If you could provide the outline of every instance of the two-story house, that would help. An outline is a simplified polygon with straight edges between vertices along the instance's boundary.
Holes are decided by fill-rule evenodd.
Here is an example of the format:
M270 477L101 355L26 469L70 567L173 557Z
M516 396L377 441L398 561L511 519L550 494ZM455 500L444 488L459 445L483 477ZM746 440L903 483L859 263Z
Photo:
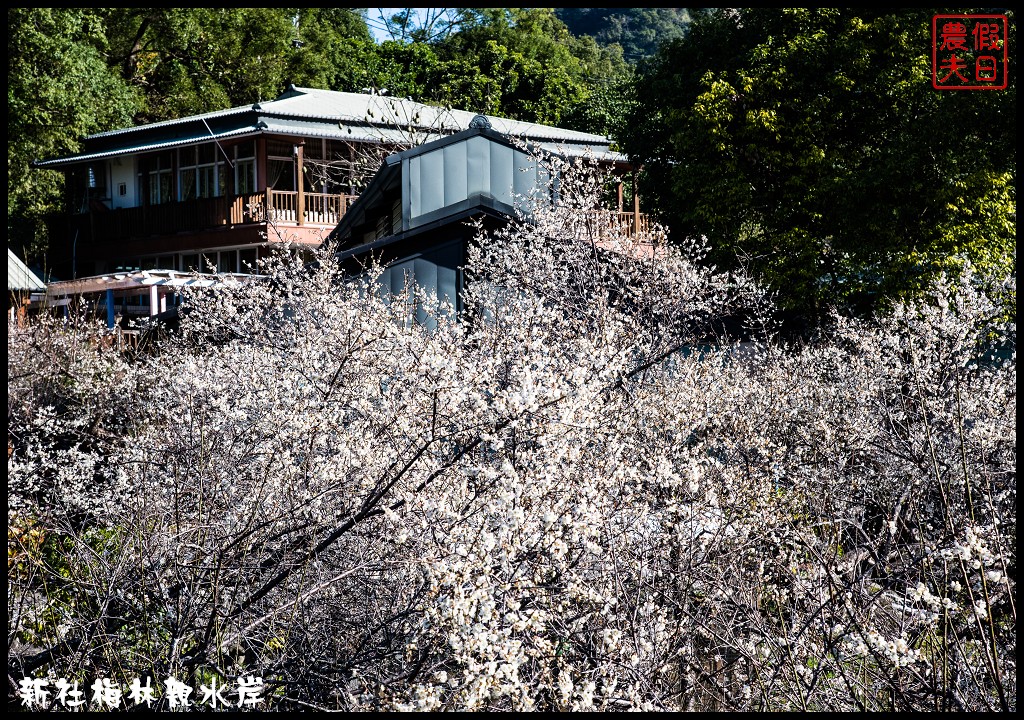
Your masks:
M270 244L287 241L297 246L318 244L343 221L353 202L386 156L467 129L475 114L442 109L387 95L334 92L292 86L273 101L101 133L84 139L80 154L36 161L33 166L42 171L65 172L68 212L51 231L50 265L56 277L67 280L115 272L151 270L247 273ZM499 133L566 154L589 154L627 173L630 167L603 136L489 116L486 121ZM639 216L636 199L631 210Z

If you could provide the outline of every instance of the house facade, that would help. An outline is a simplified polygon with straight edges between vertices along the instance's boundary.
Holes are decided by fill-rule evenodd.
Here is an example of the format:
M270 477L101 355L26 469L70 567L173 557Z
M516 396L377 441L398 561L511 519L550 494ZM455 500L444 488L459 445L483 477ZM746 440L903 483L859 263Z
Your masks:
M51 229L50 265L59 279L75 279L109 273L156 270L249 273L270 244L288 242L295 246L316 246L341 224L386 156L466 130L474 117L473 113L439 108L377 94L341 93L293 86L273 101L97 134L84 139L81 153L72 156L39 160L32 164L39 171L60 171L66 175L66 212ZM586 154L626 172L630 167L603 136L488 116L485 121L498 133L566 154ZM637 201L632 210L640 217Z

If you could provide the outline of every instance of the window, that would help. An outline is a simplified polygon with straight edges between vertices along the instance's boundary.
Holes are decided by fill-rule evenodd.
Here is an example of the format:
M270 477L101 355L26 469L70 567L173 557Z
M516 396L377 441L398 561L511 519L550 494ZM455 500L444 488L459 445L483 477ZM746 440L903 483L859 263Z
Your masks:
M214 143L205 143L200 145L182 149L179 153L179 199L185 200L223 196L226 190L226 164Z
M107 168L105 164L98 163L87 167L87 181L90 192L90 197L97 198L103 198L107 197Z
M248 249L244 249L239 251L240 266L239 270L243 273L249 273L258 274L257 257L257 251L255 247Z
M142 171L148 184L148 201L152 206L172 201L172 156L170 152L165 152L143 159L142 164ZM145 195L140 188L140 195Z
M268 160L267 165L267 187L280 191L292 191L296 190L294 155L294 145L289 141L278 139L270 139L267 143Z
M217 271L224 273L233 273L238 272L237 263L237 257L238 253L235 249L228 251L223 251L219 252L219 256L217 264Z
M248 194L256 192L256 176L255 159L249 159L247 160L239 160L235 167L235 180L236 194Z
M255 142L250 141L234 146L232 150L234 166L235 194L242 195L256 192Z

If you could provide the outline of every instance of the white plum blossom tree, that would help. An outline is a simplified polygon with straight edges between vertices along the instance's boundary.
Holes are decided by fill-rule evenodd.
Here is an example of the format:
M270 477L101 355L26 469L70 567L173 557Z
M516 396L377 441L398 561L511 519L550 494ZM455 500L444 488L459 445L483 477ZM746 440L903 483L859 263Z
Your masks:
M724 332L724 317L759 321L771 309L754 282L707 268L700 243L669 244L658 228L638 239L593 214L602 178L585 164L547 159L560 186L556 205L540 204L499 231L481 232L469 256L462 316L410 288L400 297L381 297L375 266L358 278L342 277L328 246L309 264L283 253L264 264L268 282L207 291L192 298L179 330L151 356L126 360L94 343L95 334L53 319L9 330L9 677L113 678L126 688L134 676L185 678L196 687L262 677L268 708L361 710L1015 710L1015 329L975 276L958 277L919 301L864 321L838 317L801 346L784 345L763 322L743 339ZM437 320L428 326L409 320L417 305Z

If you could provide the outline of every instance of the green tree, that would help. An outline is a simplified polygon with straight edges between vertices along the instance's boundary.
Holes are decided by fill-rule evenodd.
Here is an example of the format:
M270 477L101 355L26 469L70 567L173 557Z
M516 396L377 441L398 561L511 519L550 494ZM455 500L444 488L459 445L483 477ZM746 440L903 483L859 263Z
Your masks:
M611 81L625 71L621 55L598 47L592 38L575 38L550 8L484 8L475 10L472 17L464 20L460 30L437 44L438 55L445 64L446 81L441 87L444 101L456 107L508 116L523 120L562 125L566 120L583 117L573 114L573 109L589 101L594 88Z
M556 15L575 36L592 36L601 47L620 46L622 55L627 62L634 64L655 54L661 44L684 36L690 20L689 10L682 8L619 8L586 7L582 8L555 8Z
M1011 72L1009 89L995 92L943 92L931 88L931 10L775 9L711 10L697 15L686 37L667 46L642 71L623 149L645 165L645 194L677 234L708 237L720 265L747 264L779 292L785 307L812 316L831 304L858 311L918 290L939 273L967 260L984 269L1009 271L1015 258L1015 82Z
M47 242L46 215L60 207L64 181L60 173L34 171L29 165L33 160L76 152L82 136L128 124L140 105L140 95L122 81L119 74L107 66L108 38L101 14L94 10L79 8L13 8L8 10L8 243L26 254L30 261L41 257Z
M574 37L550 8L464 8L448 15L431 15L418 26L414 16L405 11L385 20L390 23L394 39L383 42L361 57L361 64L344 89L358 91L365 87L387 88L389 94L439 105L536 122L561 125L596 132L608 132L618 108L612 88L623 82L629 71L618 47L604 48L591 37Z
M357 83L347 90L361 92L365 88L372 88L378 91L385 91L390 95L425 101L442 99L445 95L438 87L446 73L442 69L442 61L433 45L422 42L405 42L390 40L379 44L372 53L367 54L363 66L357 76Z
M330 8L300 8L295 17L296 38L292 43L293 52L289 53L288 76L291 81L301 86L344 91L358 91L366 85L366 68L376 55L376 48L364 16L355 9Z
M107 21L111 36L120 39L112 48L112 61L118 62L126 81L144 90L147 98L145 114L139 121L163 120L273 98L281 92L287 79L290 56L296 52L293 42L297 37L294 10L262 8L116 8L109 11Z

